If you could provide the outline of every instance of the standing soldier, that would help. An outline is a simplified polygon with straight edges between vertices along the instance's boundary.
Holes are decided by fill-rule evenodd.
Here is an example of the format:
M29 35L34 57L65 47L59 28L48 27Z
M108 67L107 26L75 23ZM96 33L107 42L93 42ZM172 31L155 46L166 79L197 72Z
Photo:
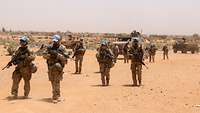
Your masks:
M142 83L142 75L141 77L142 71L142 64L144 64L143 61L143 54L144 54L142 49L143 48L139 47L138 41L139 42L136 38L135 40L134 38L132 46L129 51L131 58L131 68L132 74L133 86L137 86L137 79L140 87Z
M133 37L137 37L141 34L135 30L133 32L132 31L130 36Z
M129 49L128 45L129 43L128 42L124 45L123 50L124 62L125 63L129 63L129 58L128 53Z
M117 44L114 44L112 48L112 52L113 52L115 58L115 62L117 62L117 60L119 53L119 46L118 48Z
M52 94L53 92L52 100L53 98L53 103L57 103L57 102L61 101L60 98L60 82L63 78L63 74L64 74L63 70L67 62L67 58L69 58L68 53L66 51L64 46L62 45L61 44L61 37L58 35L54 35L52 38L53 44L48 46L46 51L45 51L43 56L47 61L48 69L48 73L49 81L51 82L52 88Z
M76 69L75 74L81 74L82 68L82 64L84 55L86 50L83 43L83 39L80 39L80 41L76 43L76 45L74 49L74 54L72 58L76 57L75 58L75 67Z
M114 56L112 52L108 47L108 43L106 41L102 41L101 44L101 46L96 56L100 66L101 78L102 82L102 86L109 86L110 76L110 70L114 65Z
M168 53L169 51L167 45L164 45L162 51L163 49L163 58L165 61L165 56L168 60Z
M155 62L155 57L157 48L156 47L154 44L151 44L149 50L149 62Z
M16 67L14 71L12 76L13 82L12 86L11 93L14 99L17 99L18 95L18 92L19 84L22 78L23 78L24 82L24 99L27 99L30 91L30 82L32 74L33 72L34 74L37 70L36 66L31 62L35 60L35 57L32 52L28 49L28 37L26 36L22 36L20 39L20 46L17 50L12 57L11 61L10 61L6 67L7 68L8 68L13 65L16 65ZM34 69L36 70L33 70Z

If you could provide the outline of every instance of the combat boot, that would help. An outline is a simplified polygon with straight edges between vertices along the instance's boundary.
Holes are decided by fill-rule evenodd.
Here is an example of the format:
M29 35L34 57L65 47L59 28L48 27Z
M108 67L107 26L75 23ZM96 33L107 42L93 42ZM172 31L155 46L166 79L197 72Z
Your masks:
M139 86L142 86L142 82L140 80L139 82Z
M16 94L12 95L13 100L14 99L17 99L19 97L17 96L19 95Z
M109 86L109 80L106 80L106 86Z
M18 98L18 94L13 92L11 94L13 99L17 99Z
M28 96L24 96L23 99L28 99L29 97Z
M102 80L102 86L105 86L105 80Z
M58 100L57 99L53 99L52 101L54 104L58 103Z
M28 94L26 93L24 93L24 97L22 98L27 99L28 99Z
M60 102L64 102L66 100L64 98L60 97L58 97L57 101Z
M81 74L81 70L83 69L79 68L79 72L77 73Z

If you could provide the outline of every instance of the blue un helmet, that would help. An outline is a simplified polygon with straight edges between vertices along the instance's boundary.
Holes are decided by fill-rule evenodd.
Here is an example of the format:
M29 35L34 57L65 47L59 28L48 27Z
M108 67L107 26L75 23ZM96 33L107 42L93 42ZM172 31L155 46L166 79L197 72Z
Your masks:
M61 41L61 37L58 35L54 35L53 37L52 35L52 40L53 42L57 42Z
M108 41L104 39L105 40L101 40L100 44L103 46L108 46Z
M20 45L27 45L29 41L29 38L27 36L23 36L21 37L20 38Z

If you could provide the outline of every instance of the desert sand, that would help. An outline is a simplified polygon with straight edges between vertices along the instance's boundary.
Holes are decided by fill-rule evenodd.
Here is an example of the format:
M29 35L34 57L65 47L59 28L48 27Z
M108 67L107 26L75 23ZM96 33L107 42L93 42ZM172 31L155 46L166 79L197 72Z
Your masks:
M155 63L150 63L146 62L149 68L149 69L143 68L143 86L139 87L131 87L132 81L131 77L130 64L124 64L123 60L119 60L115 66L111 71L111 85L108 87L101 87L101 83L99 71L98 64L95 57L95 51L88 50L85 55L83 67L83 73L80 75L73 74L74 70L74 61L70 60L69 61L65 68L64 78L61 84L62 97L66 100L57 104L53 104L51 101L51 87L47 77L47 66L45 60L41 57L36 58L35 62L39 68L36 74L33 75L31 82L31 88L30 99L21 99L13 100L9 98L12 81L11 76L15 66L0 72L0 113L200 113L200 107L195 106L200 104L200 55L196 54L182 54L180 53L176 54L170 53L170 59L166 61L162 60L162 53L158 52ZM10 58L10 57L4 55L5 50L0 46L0 68L6 65ZM19 96L23 96L23 81L20 82Z

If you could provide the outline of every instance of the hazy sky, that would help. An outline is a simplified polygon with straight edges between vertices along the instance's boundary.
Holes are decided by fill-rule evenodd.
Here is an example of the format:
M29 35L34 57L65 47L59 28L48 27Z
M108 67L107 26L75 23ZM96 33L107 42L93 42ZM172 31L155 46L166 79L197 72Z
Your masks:
M125 32L129 33L134 29L139 30L143 29L143 32L147 34L153 33L164 34L187 34L200 33L200 0L0 0L0 27L4 26L7 28L11 28L17 30L55 31L64 31L69 30L75 32L113 32L117 33L121 32Z

